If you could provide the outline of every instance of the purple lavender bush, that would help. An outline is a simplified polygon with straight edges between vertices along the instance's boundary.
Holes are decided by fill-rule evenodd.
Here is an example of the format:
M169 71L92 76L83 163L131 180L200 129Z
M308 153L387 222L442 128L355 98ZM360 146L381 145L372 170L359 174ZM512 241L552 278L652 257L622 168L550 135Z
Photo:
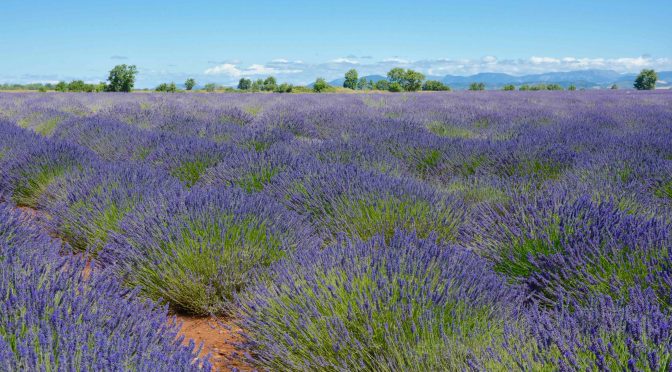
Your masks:
M483 365L494 366L489 348L503 341L505 324L516 323L516 312L522 293L518 288L507 284L504 278L494 273L487 262L460 247L436 245L436 239L419 239L413 234L399 232L388 242L378 235L367 242L345 240L322 250L316 249L277 263L271 269L271 280L261 280L248 291L240 295L240 323L253 347L255 364L271 370L461 370Z
M5 204L0 204L0 369L5 371L34 370L50 370L67 371L71 370L142 371L188 371L211 370L208 360L199 361L193 340L188 346L180 346L182 339L177 337L177 325L167 316L166 309L148 301L136 298L135 292L124 289L108 274L93 272L89 278L83 274L85 260L59 256L60 243L45 235Z
M325 240L333 240L340 234L344 233L349 237L366 239L381 234L387 239L391 238L397 228L417 232L422 239L434 233L438 239L448 242L456 240L459 227L464 218L464 209L460 201L446 194L438 193L423 183L408 179L388 176L350 166L307 164L307 168L283 174L271 188L274 195L289 209L296 212L317 230Z
M102 259L113 264L112 270L116 273L131 287L140 286L142 294L152 299L167 301L174 310L200 315L231 313L230 303L235 293L245 288L256 272L261 271L291 251L313 245L314 239L310 230L303 228L300 219L264 195L248 195L239 189L208 189L194 188L189 192L176 192L172 195L162 194L144 201L122 221L115 240L107 247Z
M128 165L117 163L100 163L98 167L75 172L68 177L60 179L48 188L40 204L40 208L47 212L51 217L49 225L77 251L85 251L92 255L97 254L105 245L111 232L119 231L121 221L125 216L134 211L135 206L149 198L159 198L165 194L171 195L183 187L178 181L164 173L143 165Z

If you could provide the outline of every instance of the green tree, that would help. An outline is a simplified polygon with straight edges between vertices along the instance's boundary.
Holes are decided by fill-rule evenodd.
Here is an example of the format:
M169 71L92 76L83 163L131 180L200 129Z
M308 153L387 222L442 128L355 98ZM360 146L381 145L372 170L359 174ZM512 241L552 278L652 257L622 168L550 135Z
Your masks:
M161 92L165 92L174 93L178 90L174 82L170 82L172 83L163 83L156 87L154 91Z
M317 78L313 86L313 91L320 93L326 90L330 87L326 80L323 78Z
M68 82L67 90L70 92L84 92L86 88L86 85L84 81L80 80L74 80L69 83Z
M576 86L573 84L569 85L569 86L567 90L572 91L576 91Z
M405 76L405 70L401 68L392 68L387 74L388 80L392 83L396 82L397 83L402 84L404 80Z
M643 69L639 74L636 79L634 84L634 88L638 90L651 90L655 89L656 84L658 77L657 73L652 69Z
M546 86L547 91L548 90L563 90L563 87L558 84L550 84Z
M247 90L251 89L252 83L251 79L243 78L242 77L239 81L237 88L240 90Z
M387 89L391 92L402 92L403 90L403 89L402 85L398 82L394 81L396 82L391 82L389 85L389 89Z
M515 90L515 86L512 84L506 84L508 85L504 85L503 90L506 91L513 91Z
M276 89L275 90L276 93L291 93L293 89L293 85L287 83L283 83L279 85L278 85Z
M343 84L343 87L355 90L358 86L358 74L357 70L353 69L349 69L345 74L345 80Z
M374 89L378 90L385 91L389 90L389 85L390 85L389 81L385 80L380 80L374 83Z
M617 84L613 84L610 88L612 90L618 90L619 88Z
M214 83L208 83L204 85L204 90L208 92L214 92L216 89L216 84Z
M409 69L405 70L401 68L394 68L387 73L388 79L392 83L398 83L403 90L410 91L416 91L421 89L423 80L426 78L422 73Z
M477 83L475 82L470 84L469 89L471 91L481 91L485 90L485 84L481 82Z
M267 91L274 91L277 87L277 82L275 77L272 76L268 76L263 82L262 90Z
M110 72L108 78L107 90L111 92L129 92L134 88L135 78L138 72L136 65L130 65L122 64L114 67Z
M253 82L252 83L250 88L252 92L258 92L262 90L264 85L264 80L262 79L258 79Z
M429 80L424 82L422 86L422 90L425 91L451 91L450 87L439 81L433 80Z
M189 91L193 89L195 87L196 83L195 79L191 78L189 78L185 81L184 86L185 84L185 89Z
M68 90L68 85L65 81L61 81L57 83L54 89L58 92L67 92Z
M357 84L357 89L360 90L366 90L368 86L368 82L366 78L365 77L361 77L363 78L360 78Z

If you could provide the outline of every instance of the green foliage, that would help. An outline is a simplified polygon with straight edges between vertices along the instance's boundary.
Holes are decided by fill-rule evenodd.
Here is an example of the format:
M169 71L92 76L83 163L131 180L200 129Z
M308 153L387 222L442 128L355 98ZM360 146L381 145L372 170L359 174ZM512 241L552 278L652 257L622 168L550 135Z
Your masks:
M473 137L474 133L470 130L466 128L446 124L442 122L438 121L431 121L427 126L428 130L433 133L441 137L456 138L469 138Z
M283 83L279 85L278 85L274 91L274 92L279 93L292 93L294 86L288 83Z
M421 89L422 83L425 78L423 74L410 69L405 70L401 68L394 68L389 71L387 75L389 80L392 84L397 83L403 90L408 91L416 91Z
M354 69L349 69L345 74L345 80L342 87L352 89L354 90L358 88L358 72Z
M422 86L422 90L425 91L450 91L451 89L450 87L439 81L433 80L429 80L424 82Z
M216 88L216 84L214 83L208 83L204 85L204 90L208 92L215 92Z
M138 72L136 65L130 65L122 64L114 67L110 72L108 78L108 84L106 90L110 92L129 92L134 88L135 78Z
M548 90L554 90L559 91L564 90L562 86L558 84L550 84L546 86L547 91Z
M528 84L524 84L519 87L519 91L528 91L530 90L530 86Z
M319 93L323 92L330 88L329 84L327 82L324 78L317 78L313 86L313 91Z
M503 87L504 92L505 91L513 91L515 90L515 86L512 84L508 84Z
M390 89L390 85L389 81L385 80L380 80L376 82L375 81L374 88L377 90L386 91Z
M576 91L576 86L573 84L572 84L566 89L569 91Z
M461 219L455 217L449 207L445 210L438 210L425 201L400 198L390 196L383 198L379 196L370 195L369 197L353 198L342 197L333 207L333 216L329 220L329 230L335 233L344 233L349 237L367 240L377 235L381 235L387 241L393 237L396 229L403 229L416 232L420 238L427 238L434 232L440 241L451 242L455 240Z
M471 91L481 91L485 90L485 84L481 82L477 83L475 82L470 84L469 89Z
M177 92L177 88L174 82L170 82L172 83L163 83L156 87L154 91L161 92L166 92L173 93Z
M189 91L193 89L195 87L196 83L195 79L191 78L189 78L185 81L184 86L185 84L185 89Z
M367 89L369 85L367 80L365 77L361 77L363 78L360 78L357 84L357 89L360 90L365 90Z
M204 173L208 167L215 165L217 161L214 159L206 158L189 161L183 163L178 167L172 170L170 173L172 176L177 178L181 181L184 182L187 187L193 186L200 178Z
M638 90L651 90L655 89L656 84L658 77L657 73L652 69L643 69L639 74L636 79L634 84L634 88Z
M389 84L388 88L390 92L402 92L403 90L403 88L401 84L397 82L393 82Z
M58 92L67 92L68 90L68 84L64 81L60 81L56 84L55 89Z
M241 78L238 83L237 88L237 89L242 90L250 90L252 85L252 80L247 78Z
M662 183L659 187L655 189L654 194L657 197L662 198L666 198L672 200L672 181L667 181L669 182Z
M240 178L235 181L234 184L249 193L262 191L266 185L270 182L273 177L279 173L280 169L276 168L266 168L266 167L257 171L251 172L245 174Z
M619 88L620 87L616 84L614 84L609 88L612 90L618 90Z
M47 164L43 164L30 173L24 172L22 181L15 186L13 192L13 200L17 205L30 207L34 208L38 206L38 201L49 185L59 177L63 176L70 169L67 166L58 164L54 165Z
M61 120L60 116L59 117L51 118L42 123L35 127L35 131L39 134L45 136L50 136L54 131Z
M231 311L230 305L236 293L240 291L250 279L252 270L261 266L267 266L283 256L284 252L281 241L270 233L266 222L254 216L233 216L222 212L219 216L199 219L191 218L185 222L185 227L180 232L172 232L161 241L159 246L147 247L126 277L129 287L140 287L143 294L152 299L166 301L176 310L198 315L225 314ZM166 216L166 218L180 218L181 216Z
M261 90L271 92L276 90L277 88L277 82L275 77L271 76L268 76L263 82L262 87L261 85Z

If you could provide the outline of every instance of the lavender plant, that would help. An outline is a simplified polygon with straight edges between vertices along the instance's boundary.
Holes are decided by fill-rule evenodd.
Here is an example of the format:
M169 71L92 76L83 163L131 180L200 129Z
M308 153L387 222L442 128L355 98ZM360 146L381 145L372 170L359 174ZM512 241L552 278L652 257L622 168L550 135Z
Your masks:
M60 244L44 234L5 204L0 204L0 369L7 371L32 370L55 371L75 370L142 371L188 371L211 370L208 360L199 361L196 357L199 351L192 342L187 346L180 346L181 338L177 337L177 325L168 318L164 307L135 298L135 293L124 289L110 276L94 272L90 277L83 275L85 260L59 256Z
M235 293L245 288L255 274L291 251L312 243L313 237L309 230L302 228L298 217L288 212L268 198L261 195L249 196L239 189L214 190L195 188L188 193L180 192L146 200L122 221L117 239L108 247L103 259L113 263L113 270L131 287L139 286L143 295L156 300L165 300L177 311L201 315L231 313L230 303Z
M519 303L521 292L494 273L485 261L461 248L437 245L434 239L418 239L415 235L401 232L392 237L388 244L380 235L366 242L344 241L322 250L312 250L275 264L272 269L271 280L261 280L247 292L240 295L241 324L254 348L254 363L271 370L391 371L396 370L454 370L469 369L481 362L493 365L488 353L489 346L502 342L505 324L515 321L515 304Z

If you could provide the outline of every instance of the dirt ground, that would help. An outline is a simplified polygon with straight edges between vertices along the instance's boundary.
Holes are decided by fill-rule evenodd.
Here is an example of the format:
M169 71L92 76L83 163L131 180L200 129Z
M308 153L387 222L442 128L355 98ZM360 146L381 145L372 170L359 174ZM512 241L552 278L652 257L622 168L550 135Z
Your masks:
M242 371L256 371L253 367L245 361L244 352L240 350L235 346L243 341L239 328L231 324L231 320L220 319L212 317L197 317L177 315L177 322L183 324L179 334L186 336L183 342L187 345L191 338L198 346L202 341L203 349L201 352L201 357L211 353L210 361L217 371L227 371L235 369Z

